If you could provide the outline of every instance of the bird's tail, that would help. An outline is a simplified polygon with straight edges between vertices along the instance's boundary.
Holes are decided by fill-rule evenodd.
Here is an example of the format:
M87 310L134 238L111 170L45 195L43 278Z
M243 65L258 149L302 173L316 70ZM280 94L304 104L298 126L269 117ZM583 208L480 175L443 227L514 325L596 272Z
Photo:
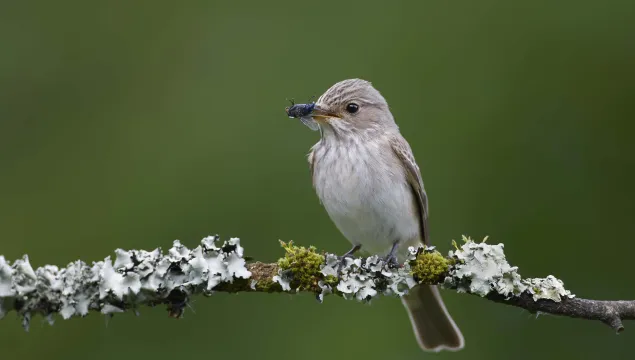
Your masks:
M412 289L410 293L402 297L402 301L408 312L416 338L420 346L423 350L437 352L443 350L458 351L464 347L464 337L446 309L440 294L436 286L426 285L422 285Z

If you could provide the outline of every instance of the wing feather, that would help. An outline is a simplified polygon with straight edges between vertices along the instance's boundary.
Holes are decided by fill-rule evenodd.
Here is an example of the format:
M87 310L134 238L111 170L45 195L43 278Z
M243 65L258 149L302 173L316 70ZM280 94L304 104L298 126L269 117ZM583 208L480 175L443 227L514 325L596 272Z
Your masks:
M412 190L415 201L417 207L423 243L430 246L427 220L428 218L428 199L424 187L419 168L415 160L411 149L408 143L402 136L399 135L394 137L390 141L392 149L397 158L401 163L406 173L406 178Z

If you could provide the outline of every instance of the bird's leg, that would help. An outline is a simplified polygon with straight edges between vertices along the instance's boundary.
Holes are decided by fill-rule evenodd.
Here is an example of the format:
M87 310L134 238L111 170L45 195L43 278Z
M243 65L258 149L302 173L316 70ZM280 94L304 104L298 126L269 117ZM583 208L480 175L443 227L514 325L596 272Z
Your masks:
M345 259L349 257L352 258L355 253L361 249L361 245L354 245L351 249L341 256L339 260L340 260L337 271L339 275L341 269L345 262Z
M390 266L397 266L399 265L397 260L396 253L399 243L400 242L396 241L393 244L391 249L389 253L384 257L384 261Z
M361 245L354 245L351 249L341 256L342 259L348 257L353 257L354 254L361 249Z

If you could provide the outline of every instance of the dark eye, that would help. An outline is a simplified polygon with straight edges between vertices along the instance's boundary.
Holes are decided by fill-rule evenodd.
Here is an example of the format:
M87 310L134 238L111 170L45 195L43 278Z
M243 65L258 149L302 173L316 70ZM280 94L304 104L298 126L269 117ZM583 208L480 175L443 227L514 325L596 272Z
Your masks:
M346 107L346 111L350 113L355 113L359 110L359 106L357 104L353 103L349 103Z

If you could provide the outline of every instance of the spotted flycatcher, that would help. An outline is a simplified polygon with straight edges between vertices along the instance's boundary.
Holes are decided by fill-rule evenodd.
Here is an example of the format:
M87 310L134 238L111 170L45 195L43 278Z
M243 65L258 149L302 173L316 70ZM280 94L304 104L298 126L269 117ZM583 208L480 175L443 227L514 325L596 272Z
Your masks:
M315 103L305 106L322 134L320 141L312 147L308 158L314 187L321 202L340 232L352 243L353 247L346 255L350 255L360 249L375 254L386 254L389 260L403 262L407 256L407 247L422 243L429 246L428 217L428 201L418 166L407 141L403 138L384 98L369 82L358 79L349 79L337 83L327 90ZM421 285L412 289L402 300L408 312L416 338L421 348L428 351L459 350L464 346L463 336L446 309L436 286Z

